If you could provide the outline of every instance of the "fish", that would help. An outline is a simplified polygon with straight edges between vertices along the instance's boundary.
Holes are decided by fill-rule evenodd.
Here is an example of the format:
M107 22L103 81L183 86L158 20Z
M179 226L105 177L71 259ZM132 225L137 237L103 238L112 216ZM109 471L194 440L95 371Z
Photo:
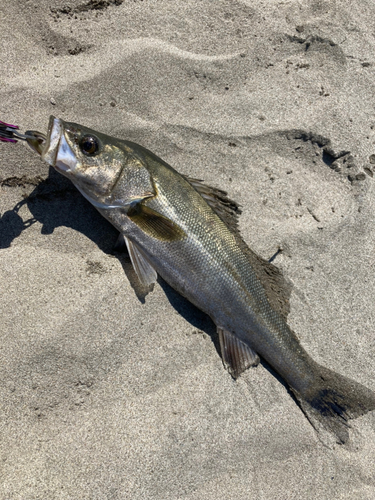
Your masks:
M293 397L323 442L345 444L349 439L349 421L375 409L375 393L361 384L318 364L306 351L287 322L289 307L290 285L277 268L251 250L241 236L238 227L239 205L228 197L225 191L208 186L201 180L181 174L149 150L132 142L112 137L75 123L66 122L51 115L46 135L35 131L26 131L27 143L46 162L71 181L80 192L120 233L120 240L127 249L133 266L141 283L148 287L155 283L159 276L180 294L210 317L216 325L224 365L234 378L263 359L286 383Z

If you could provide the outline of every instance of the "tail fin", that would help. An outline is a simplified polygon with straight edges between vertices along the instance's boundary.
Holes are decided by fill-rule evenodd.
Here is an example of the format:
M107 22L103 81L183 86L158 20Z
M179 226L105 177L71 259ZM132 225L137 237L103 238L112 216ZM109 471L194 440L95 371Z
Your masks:
M349 437L348 429L350 428L348 421L375 409L375 393L361 384L323 367L319 366L317 380L313 390L305 397L292 389L299 403L301 408L310 422L317 432L319 437L324 444L332 444L332 436L338 444L342 444L346 443Z

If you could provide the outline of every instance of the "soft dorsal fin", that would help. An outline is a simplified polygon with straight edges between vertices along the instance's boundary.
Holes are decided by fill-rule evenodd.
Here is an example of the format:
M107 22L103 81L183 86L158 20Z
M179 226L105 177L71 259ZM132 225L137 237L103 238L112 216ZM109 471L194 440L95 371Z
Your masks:
M286 320L290 310L290 306L289 299L291 294L292 286L291 282L286 279L280 269L258 255L250 249L241 238L242 243L246 248L246 252L249 260L256 274L264 289L271 307L277 312Z
M241 341L234 335L228 331L218 326L217 330L219 337L220 344L223 363L225 367L235 379L244 371L251 366L256 366L259 362L259 356L246 344Z
M238 244L247 256L250 264L253 268L266 293L271 306L282 316L286 319L290 308L289 303L289 299L291 292L291 285L284 277L281 271L271 263L259 256L249 248L242 238L239 231L238 224L238 217L241 213L241 210L236 202L228 198L225 191L205 185L201 180L183 176L204 199L225 224L235 237Z

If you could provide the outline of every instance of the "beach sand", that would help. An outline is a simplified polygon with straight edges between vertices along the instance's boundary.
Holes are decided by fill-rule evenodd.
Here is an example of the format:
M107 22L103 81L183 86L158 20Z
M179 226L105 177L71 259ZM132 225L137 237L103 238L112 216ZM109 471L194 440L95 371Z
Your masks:
M1 7L0 120L45 132L50 114L145 146L181 172L223 189L242 206L241 233L251 248L268 260L281 248L274 261L293 285L289 323L314 360L375 390L374 295L375 187L375 7L372 1L230 1L138 0L112 1L86 0L4 2ZM151 293L143 297L127 256L112 253L118 234L77 191L70 182L44 164L27 145L0 143L0 333L1 337L0 498L6 500L98 499L175 500L373 499L375 495L375 412L353 421L350 444L327 449L281 382L265 364L249 370L235 382L221 365L214 324L160 279Z

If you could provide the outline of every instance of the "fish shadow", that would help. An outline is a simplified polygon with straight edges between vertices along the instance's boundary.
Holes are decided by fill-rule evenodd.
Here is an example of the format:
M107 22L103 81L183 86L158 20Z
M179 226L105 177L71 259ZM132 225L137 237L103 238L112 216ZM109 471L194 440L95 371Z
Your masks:
M24 199L15 205L13 209L6 212L2 215L0 222L0 248L8 248L18 236L35 222L42 224L41 233L45 235L52 234L57 227L65 226L80 232L96 243L100 249L109 254L114 245L118 233L77 190L70 181L59 174L51 167L48 177L36 185L35 189ZM21 207L26 204L33 217L24 222L18 213Z
M220 355L220 348L219 339L215 325L209 316L200 310L177 292L166 282L159 276L157 281L172 307L187 321L197 330L205 332L211 339L219 355ZM127 277L139 301L144 305L146 296L154 290L154 284L148 287L141 284L131 263L130 258L126 250L120 252L116 251L113 253L120 262Z
M220 357L221 353L219 339L217 332L216 326L209 316L192 304L166 283L163 279L159 277L158 281L166 296L172 306L178 313L196 329L205 332L211 339Z
M70 181L50 167L49 176L37 185L28 197L17 203L13 209L4 213L0 219L0 248L8 248L18 236L35 222L42 224L41 233L45 235L52 234L57 227L63 226L68 227L83 234L93 241L103 252L118 259L139 301L144 305L147 294L151 292L154 286L145 287L140 283L131 263L130 258L126 250L116 251L116 243L119 233L78 191ZM158 281L172 307L187 321L195 328L206 333L211 339L220 358L221 352L216 326L208 315L200 310L179 294L159 276ZM290 391L284 380L272 368L268 363L261 359L261 364ZM24 222L18 213L21 207L26 204L33 217Z
M117 251L116 243L119 233L78 191L70 181L50 167L49 174L47 178L38 183L28 197L17 203L13 209L4 213L0 220L0 248L8 248L21 233L37 221L42 225L41 232L44 236L52 234L57 227L64 226L70 228L83 234L92 241L105 253L118 259L139 301L144 304L147 294L151 292L154 286L145 287L140 283L131 263L130 258L126 250ZM215 326L209 317L176 292L163 280L159 276L158 281L171 305L182 316L195 328L209 334L218 352L220 352L219 342ZM18 212L21 207L26 204L33 217L24 222Z
M159 276L158 281L165 294L173 308L187 321L198 330L205 332L210 338L220 358L222 358L220 343L216 325L207 314L200 310L179 294L163 280ZM293 393L283 378L261 357L259 364L264 368L283 385L292 398L299 404ZM231 375L234 380L236 379Z
M164 280L159 277L158 281L165 294L173 308L187 321L198 330L205 332L210 338L220 358L222 359L220 343L216 325L207 314L202 311L192 304L167 284ZM293 393L290 389L288 385L280 375L261 357L259 364L263 367L284 386L287 391L295 401L299 404ZM236 379L232 376L234 380Z

